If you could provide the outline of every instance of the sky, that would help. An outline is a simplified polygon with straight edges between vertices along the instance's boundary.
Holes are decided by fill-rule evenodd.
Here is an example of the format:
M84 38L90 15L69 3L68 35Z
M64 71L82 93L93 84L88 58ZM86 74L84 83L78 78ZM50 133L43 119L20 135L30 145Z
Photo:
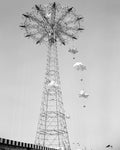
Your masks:
M120 41L120 0L73 0L60 0L61 5L68 6L72 6L76 8L76 13L84 16L84 21L81 23L85 30L81 32L78 40L73 44L79 51L75 60L72 59L72 55L68 53L69 48L73 46L72 42L65 46L58 46L61 86L63 94L63 101L66 112L70 115L70 119L67 122L69 137L72 149L80 149L71 143L75 142L79 142L81 147L86 147L88 149L105 149L105 145L112 144L114 149L120 149L120 96L119 92L120 86ZM37 45L30 39L24 38L24 32L19 27L20 23L23 22L22 17L23 13L31 11L31 8L36 4L48 4L48 2L53 2L53 0L49 1L45 0L0 0L0 19L1 17L0 26L0 137L15 140L32 143L34 143L40 109L45 74L46 60L46 55L47 49L46 45ZM73 69L73 65L76 61L80 61L87 66L87 70L83 72L79 72ZM85 89L90 95L87 100L79 99L78 94L81 89ZM80 78L84 78L84 82L80 82ZM82 107L86 104L86 108Z

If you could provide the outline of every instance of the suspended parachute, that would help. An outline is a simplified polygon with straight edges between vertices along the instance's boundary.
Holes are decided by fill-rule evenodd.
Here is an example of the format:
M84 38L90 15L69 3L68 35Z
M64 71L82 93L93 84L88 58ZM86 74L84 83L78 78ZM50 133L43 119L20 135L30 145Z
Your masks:
M110 147L110 145L107 145L106 148Z
M76 48L71 48L67 51L70 52L71 54L75 54L79 52L78 51ZM75 57L72 58L75 59Z
M53 80L51 81L50 82L49 84L48 82L48 87L58 87L58 84Z
M70 119L70 115L66 115L66 119Z
M108 147L112 148L112 145L107 145L106 148L110 148Z
M80 78L81 83L83 80L83 78Z
M75 69L83 71L86 70L86 66L84 65L80 62L76 62L73 66L74 69L75 67Z
M80 97L86 98L90 95L88 94L83 90L81 90L79 96Z
M79 51L75 48L72 48L67 51L73 54L79 53L77 52Z

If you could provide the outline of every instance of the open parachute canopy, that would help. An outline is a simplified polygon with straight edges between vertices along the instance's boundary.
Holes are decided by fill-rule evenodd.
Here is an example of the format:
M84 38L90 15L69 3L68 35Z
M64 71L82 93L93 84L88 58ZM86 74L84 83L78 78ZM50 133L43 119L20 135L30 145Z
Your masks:
M70 115L66 115L66 119L70 119Z
M58 84L53 80L51 80L48 84L47 86L50 88L51 87L58 87Z
M71 48L67 51L69 52L73 54L79 53L77 52L79 51L75 48Z
M76 62L73 66L73 68L75 68L77 70L81 70L82 71L86 70L86 66L84 65L80 62Z
M81 90L79 94L79 98L80 97L86 98L90 95L88 94L83 90Z

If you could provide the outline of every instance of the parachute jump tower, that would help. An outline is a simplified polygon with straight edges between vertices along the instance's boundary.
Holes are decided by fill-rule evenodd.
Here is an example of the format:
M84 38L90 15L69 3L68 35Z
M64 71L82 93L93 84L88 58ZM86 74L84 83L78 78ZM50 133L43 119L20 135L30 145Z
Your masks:
M59 3L53 2L55 3L50 3L46 6L40 5L35 5L30 13L26 12L28 13L23 14L24 21L20 26L21 28L25 30L25 37L27 37L32 39L37 43L35 44L47 43L48 47L47 58L47 65L46 69L44 87L42 99L41 107L37 129L35 140L35 145L40 145L45 147L56 148L63 148L67 150L71 150L70 145L67 128L66 119L66 115L63 107L62 94L60 82L59 68L58 61L57 44L58 42L63 45L65 45L68 40L71 39L73 40L76 39L79 31L83 30L80 26L80 22L83 18L80 16L76 15L75 10L73 7L62 7Z

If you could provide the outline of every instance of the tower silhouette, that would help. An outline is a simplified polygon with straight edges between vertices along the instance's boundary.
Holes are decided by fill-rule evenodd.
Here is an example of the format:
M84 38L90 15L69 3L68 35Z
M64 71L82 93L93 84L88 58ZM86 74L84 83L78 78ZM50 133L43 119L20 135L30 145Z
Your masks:
M62 93L60 85L60 80L58 62L58 57L56 44L52 45L54 46L49 47L48 51L47 60L46 76L45 78L43 94L43 99L41 107L40 117L39 119L37 131L36 136L36 144L39 143L44 146L53 147L57 148L58 147L62 147L65 145L66 147L70 147L66 122L65 116L65 112L63 108ZM51 85L52 81L54 81L53 84L52 83Z
M71 149L68 134L66 120L66 115L63 106L62 95L60 79L59 70L58 59L57 46L58 40L61 44L65 45L68 39L73 39L71 40L77 39L78 31L80 31L84 29L80 27L80 21L82 18L75 14L75 9L72 7L62 7L59 3L53 2L55 3L51 3L46 6L39 5L35 5L32 12L23 14L25 21L19 26L22 27L26 32L25 38L26 37L27 37L31 38L36 41L36 44L40 44L44 42L48 44L47 60L47 64L45 78L43 93L40 112L35 140L35 144L47 147L56 148L61 148L69 150Z

